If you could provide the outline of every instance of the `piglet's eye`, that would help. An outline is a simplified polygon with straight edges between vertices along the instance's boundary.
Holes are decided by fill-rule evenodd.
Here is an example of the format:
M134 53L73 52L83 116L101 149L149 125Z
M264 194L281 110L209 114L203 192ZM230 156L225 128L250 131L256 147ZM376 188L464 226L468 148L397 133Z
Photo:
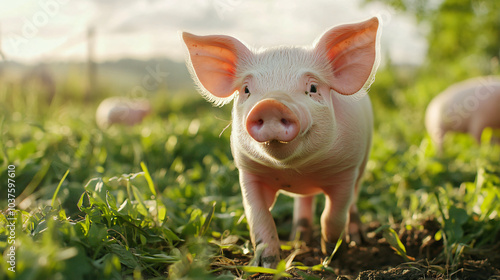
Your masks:
M246 94L250 94L250 92L247 85L246 87L245 85L244 92Z
M317 85L313 84L311 84L310 89L310 91L308 92L312 93L316 93L317 91Z

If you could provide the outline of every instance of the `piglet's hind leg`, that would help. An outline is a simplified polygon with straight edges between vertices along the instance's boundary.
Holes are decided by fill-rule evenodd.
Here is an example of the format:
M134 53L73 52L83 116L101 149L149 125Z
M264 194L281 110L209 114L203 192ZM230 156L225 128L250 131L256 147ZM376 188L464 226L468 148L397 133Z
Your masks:
M298 239L306 242L306 243L310 242L312 234L313 219L315 198L314 196L305 196L303 197L294 197L294 203L293 226L290 238L290 240L294 240Z

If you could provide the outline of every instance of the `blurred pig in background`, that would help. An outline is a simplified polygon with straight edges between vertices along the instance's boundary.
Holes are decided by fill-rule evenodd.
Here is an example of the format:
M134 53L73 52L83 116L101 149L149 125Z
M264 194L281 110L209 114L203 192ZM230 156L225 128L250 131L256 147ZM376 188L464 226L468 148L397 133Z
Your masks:
M105 129L114 124L122 124L132 126L141 123L144 117L145 117L151 113L151 107L150 102L144 99L132 99L121 97L112 97L106 99L101 102L96 111L96 120L97 124L101 129Z
M483 130L488 127L495 129L500 129L500 77L486 76L471 79L452 85L433 99L428 106L426 112L425 124L428 132L432 140L437 147L439 151L442 151L444 135L449 131L467 133L474 137L479 144Z

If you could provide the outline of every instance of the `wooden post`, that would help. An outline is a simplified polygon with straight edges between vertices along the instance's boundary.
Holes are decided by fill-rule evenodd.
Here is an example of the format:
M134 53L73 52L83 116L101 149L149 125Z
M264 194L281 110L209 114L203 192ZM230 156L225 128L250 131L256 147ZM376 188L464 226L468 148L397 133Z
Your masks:
M95 36L95 29L93 26L89 26L87 32L87 62L88 80L87 89L85 97L85 100L88 101L92 98L96 91L97 75L97 68L95 63L94 54L95 46L94 42Z

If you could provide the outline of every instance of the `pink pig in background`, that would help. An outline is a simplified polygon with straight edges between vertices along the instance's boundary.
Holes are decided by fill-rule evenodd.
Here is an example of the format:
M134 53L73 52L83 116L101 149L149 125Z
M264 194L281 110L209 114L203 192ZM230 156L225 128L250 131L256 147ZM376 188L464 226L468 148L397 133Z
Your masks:
M105 99L101 102L96 111L96 123L101 129L105 129L114 124L122 124L132 126L141 123L144 118L151 113L151 104L145 99L133 99L122 97L112 97Z
M480 143L482 132L486 127L490 127L500 129L500 77L486 76L471 79L452 85L433 99L427 107L425 123L429 134L432 140L440 152L442 150L444 135L449 131L468 133L475 138L478 143Z
M361 178L370 152L373 122L371 103L366 91L373 81L378 63L378 38L379 20L375 17L363 22L338 26L324 33L312 47L278 47L254 50L232 37L220 35L198 36L188 33L181 34L189 52L188 65L202 95L216 105L223 105L234 99L232 118L231 149L239 174L245 212L250 229L250 236L256 252L261 252L255 263L267 267L275 267L280 259L280 246L275 223L270 212L278 192L295 196L294 213L294 230L304 236L312 229L314 196L321 193L326 196L325 208L321 217L322 243L336 242L348 224L349 214L358 215L355 203Z

